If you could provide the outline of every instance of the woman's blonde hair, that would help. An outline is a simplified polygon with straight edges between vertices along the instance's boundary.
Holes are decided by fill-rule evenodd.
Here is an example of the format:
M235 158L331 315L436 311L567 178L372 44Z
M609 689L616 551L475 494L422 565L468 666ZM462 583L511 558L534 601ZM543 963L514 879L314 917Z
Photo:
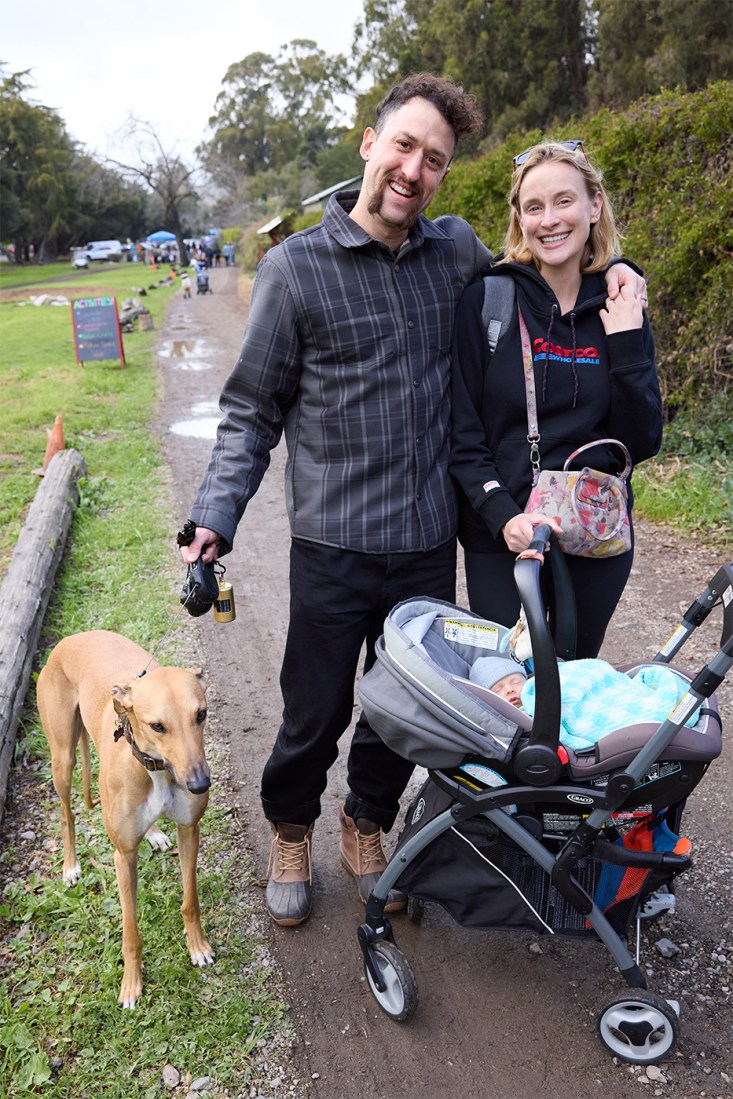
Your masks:
M589 162L581 145L574 151L558 143L546 142L532 147L515 170L508 198L510 209L510 218L503 246L502 262L514 262L529 265L534 263L533 257L525 242L520 221L519 193L526 173L538 165L549 162L564 162L570 164L579 171L585 182L588 195L593 200L600 191L602 200L601 209L598 221L590 225L590 233L580 266L582 273L595 273L605 270L611 259L621 253L620 241L621 235L616 226L611 203L602 183L602 173Z

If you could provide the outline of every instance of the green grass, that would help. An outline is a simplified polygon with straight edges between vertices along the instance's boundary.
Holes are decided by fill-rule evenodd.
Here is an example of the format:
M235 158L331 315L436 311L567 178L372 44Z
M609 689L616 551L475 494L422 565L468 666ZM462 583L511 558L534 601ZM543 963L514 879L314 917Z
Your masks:
M180 878L177 855L141 847L139 915L146 969L143 998L135 1011L123 1011L116 1002L121 978L121 918L110 845L99 812L84 808L77 767L75 793L82 881L71 889L62 884L58 804L52 789L46 742L38 724L32 687L23 712L10 788L20 820L48 819L51 850L38 843L38 865L30 869L24 864L24 843L5 824L0 859L0 957L0 1098L12 1099L104 1097L110 1099L140 1099L161 1095L161 1071L168 1061L185 1074L214 1078L209 1097L246 1094L262 1075L260 1043L280 1043L288 1033L286 1009L269 968L262 964L263 945L247 896L253 873L237 842L239 826L215 780L212 801L203 820L199 881L205 931L217 953L216 965L200 971L191 966L182 935ZM155 650L164 663L193 663L177 598L182 578L164 466L150 430L159 390L152 355L155 332L136 332L125 337L126 369L113 362L76 364L68 308L1 305L4 439L0 456L0 501L5 519L0 544L0 575L39 481L31 471L42 462L48 426L62 413L67 444L83 453L88 469L42 634L39 667L49 647L64 634L95 628L114 629ZM127 297L130 275L124 268L94 279L94 288ZM161 289L145 299L159 325L172 290ZM214 773L219 762L213 721L208 750Z
M56 415L61 415L67 444L83 452L92 481L102 473L111 478L130 478L128 484L145 478L147 464L155 462L142 409L152 409L158 386L150 360L155 331L124 334L125 370L115 361L76 363L70 307L0 302L0 328L3 334L0 358L3 380L3 431L0 446L0 511L4 519L0 533L0 573L4 571L27 509L37 490L39 480L32 471L42 465L48 434ZM119 301L134 295L133 286L150 285L157 280L151 275L137 283L126 268L75 277L72 288L56 283L34 288L33 296L50 293L71 298L104 291L116 296ZM143 298L157 325L161 321L171 289L160 288ZM143 465L136 470L130 449L140 454ZM97 463L97 453L105 456Z
M703 414L681 414L666 428L662 450L658 458L643 464L634 474L635 510L640 514L653 521L670 527L686 535L695 535L731 557L733 524L733 475L729 458L733 450L733 394L719 396L706 404Z
M238 1094L257 1074L252 1052L279 1022L285 1009L273 999L267 967L260 966L260 942L239 930L247 911L233 891L247 884L232 851L232 820L225 808L209 807L205 819L206 847L217 852L216 868L205 869L210 859L204 856L198 879L206 932L217 952L216 965L200 970L191 965L181 931L179 862L176 855L153 853L145 843L140 849L140 894L138 913L144 944L145 980L143 997L134 1011L122 1011L117 1002L121 972L121 918L110 845L97 814L80 813L78 838L83 874L80 884L70 889L61 883L58 854L53 879L40 872L6 886L1 911L7 967L0 1009L0 1094L17 1099L51 1093L56 1099L77 1099L85 1094L113 1099L160 1096L162 1070L167 1062L195 1078L208 1075L217 1081L207 1095Z
M12 263L0 264L0 291L35 284L55 282L60 277L76 286L77 280L91 276L98 281L102 277L116 279L118 272L128 278L132 274L132 283L138 279L143 280L145 276L137 273L146 270L143 264L122 264L117 265L93 264L86 270L74 271L70 260L43 265L35 264L16 265ZM152 276L152 272L147 273Z

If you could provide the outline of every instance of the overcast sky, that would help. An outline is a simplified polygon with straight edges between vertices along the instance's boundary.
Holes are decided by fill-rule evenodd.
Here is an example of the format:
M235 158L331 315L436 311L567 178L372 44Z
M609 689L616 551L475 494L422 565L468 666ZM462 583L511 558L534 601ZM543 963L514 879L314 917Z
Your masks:
M120 154L119 135L130 113L153 124L167 149L192 160L193 149L202 139L227 67L256 50L275 55L282 46L297 38L312 38L327 54L349 53L355 24L362 14L363 0L203 0L128 0L118 5L99 5L80 0L23 0L5 6L0 37L0 60L10 72L30 69L35 85L28 93L30 99L58 110L70 135L99 156Z

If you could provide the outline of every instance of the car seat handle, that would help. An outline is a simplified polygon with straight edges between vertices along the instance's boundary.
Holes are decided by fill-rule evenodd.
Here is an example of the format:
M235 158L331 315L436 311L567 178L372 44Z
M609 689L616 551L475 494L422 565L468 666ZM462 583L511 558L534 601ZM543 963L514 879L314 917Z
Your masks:
M518 778L529 785L538 786L550 785L559 779L563 766L558 756L561 704L560 683L556 652L546 615L540 585L540 577L545 547L551 533L549 525L543 524L536 528L531 549L538 550L538 556L518 558L514 568L514 577L521 603L524 609L532 647L532 656L536 681L536 703L530 739L522 741L514 754L513 766Z

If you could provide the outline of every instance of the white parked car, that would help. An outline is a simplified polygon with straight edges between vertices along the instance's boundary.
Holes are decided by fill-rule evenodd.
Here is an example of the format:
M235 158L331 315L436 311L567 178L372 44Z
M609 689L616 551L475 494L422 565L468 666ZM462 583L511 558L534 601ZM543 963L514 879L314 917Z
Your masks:
M120 262L122 258L122 243L118 240L102 240L100 241L92 241L86 244L81 250L85 255L88 261L113 262Z

